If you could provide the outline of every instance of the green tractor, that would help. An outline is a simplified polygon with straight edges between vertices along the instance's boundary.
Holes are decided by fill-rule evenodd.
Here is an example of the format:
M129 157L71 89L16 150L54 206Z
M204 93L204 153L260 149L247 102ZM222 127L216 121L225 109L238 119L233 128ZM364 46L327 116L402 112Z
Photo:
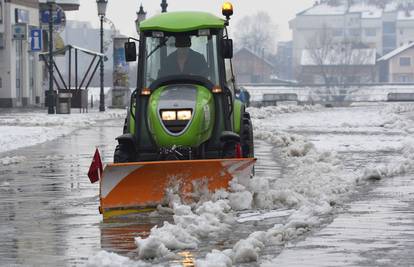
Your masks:
M125 47L126 61L138 61L137 88L132 94L123 134L117 138L118 143L114 155L114 163L106 166L100 186L101 211L105 218L121 214L140 212L161 205L167 204L167 189L178 182L183 199L189 200L199 183L207 185L210 192L221 189L228 189L231 179L251 178L254 163L253 130L250 116L242 102L236 98L236 86L231 59L233 55L233 42L228 37L226 26L233 12L231 4L226 3L222 12L228 19L222 19L204 12L177 12L163 13L141 22L138 55L135 42L126 42Z
M249 113L245 109L245 104L235 98L236 87L231 60L233 53L232 40L228 38L226 26L227 21L207 13L199 12L172 12L162 14L144 21L140 25L140 33L137 88L132 95L131 104L125 124L124 135L117 138L119 144L116 149L114 159L115 163L143 161L197 159L211 159L241 157L254 158L252 126ZM126 46L126 57L128 61L136 61L136 47L134 42L128 42Z

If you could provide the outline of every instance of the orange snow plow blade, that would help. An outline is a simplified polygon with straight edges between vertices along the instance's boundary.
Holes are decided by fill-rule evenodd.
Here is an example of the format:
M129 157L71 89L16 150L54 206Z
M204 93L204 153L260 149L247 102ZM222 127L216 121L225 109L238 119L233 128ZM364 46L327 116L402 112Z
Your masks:
M105 167L100 183L100 210L105 219L116 216L149 211L153 210L159 205L168 205L171 194L178 194L184 203L188 203L195 201L200 192L213 192L220 189L228 189L229 183L233 178L244 179L250 178L256 158L238 158L236 159L194 160L172 161L148 162L121 163L119 164L110 164Z

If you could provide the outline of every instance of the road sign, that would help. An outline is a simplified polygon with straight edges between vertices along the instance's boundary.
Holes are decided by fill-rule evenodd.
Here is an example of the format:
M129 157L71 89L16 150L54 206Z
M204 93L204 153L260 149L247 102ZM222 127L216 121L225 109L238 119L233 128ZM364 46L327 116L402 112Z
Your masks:
M42 31L39 29L33 29L30 31L31 43L31 51L34 52L38 52L42 50Z
M23 40L27 39L27 25L25 24L14 24L13 26L12 24L13 39L16 40Z
M53 20L53 27L54 31L63 31L64 28L66 24L66 15L64 11L61 7L57 6L56 7L52 12ZM40 11L40 17L41 25L43 29L48 30L49 26L49 22L50 14L49 10L45 9Z
M54 25L58 25L62 24L64 16L64 12L62 9L58 8L58 9L53 11L52 13L53 19L53 23ZM50 13L49 10L42 10L40 15L41 17L41 23L47 25L49 24Z

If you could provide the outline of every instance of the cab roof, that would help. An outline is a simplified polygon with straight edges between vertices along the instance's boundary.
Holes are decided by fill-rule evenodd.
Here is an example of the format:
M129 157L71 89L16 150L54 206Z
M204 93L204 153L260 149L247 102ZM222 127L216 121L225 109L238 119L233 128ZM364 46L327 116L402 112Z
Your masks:
M178 32L184 32L202 29L220 28L224 28L225 24L225 20L206 12L194 12L185 11L181 12L172 12L164 13L157 15L145 20L140 23L140 31L150 31L157 30L155 31Z

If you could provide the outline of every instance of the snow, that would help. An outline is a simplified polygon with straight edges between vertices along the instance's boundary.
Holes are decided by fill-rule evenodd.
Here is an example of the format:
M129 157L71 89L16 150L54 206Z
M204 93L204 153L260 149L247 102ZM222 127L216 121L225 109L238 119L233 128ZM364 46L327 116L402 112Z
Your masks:
M414 43L410 43L399 47L390 52L378 59L378 61L386 61L403 52L407 50L408 49L412 48L414 45Z
M347 9L345 5L332 6L325 3L324 4L320 4L313 7L307 10L302 14L305 15L342 15L346 13L347 11Z
M38 144L69 134L73 131L80 128L89 127L100 121L117 118L122 120L126 117L126 110L109 110L103 113L99 113L95 112L79 114L59 115L50 115L46 114L46 111L38 111L22 113L0 113L0 153Z
M401 21L412 20L414 20L414 11L408 11L408 14L407 11L399 11L398 14L397 19Z
M274 225L267 230L254 232L247 237L239 240L230 248L221 251L213 250L204 257L196 260L196 266L232 266L236 264L257 262L263 249L269 246L286 244L321 224L326 216L333 212L334 206L338 205L361 184L373 179L382 179L405 173L414 168L414 139L410 138L411 126L405 115L414 112L414 104L386 104L382 107L365 105L345 108L326 109L319 106L293 106L254 108L248 108L253 120L255 139L269 144L276 148L281 161L287 164L284 168L286 179L263 175L254 177L248 182L233 182L230 192L218 191L209 201L204 200L192 206L182 205L177 197L172 196L169 210L173 215L173 223L164 222L163 226L152 228L150 234L147 238L136 237L138 259L145 260L156 258L165 259L173 259L177 250L190 249L197 249L205 239L225 235L231 230L232 224L263 220L280 217L285 219L283 223ZM395 161L381 164L374 163L352 170L346 168L337 153L343 151L378 151L392 148L399 156ZM324 134L325 140L317 140L317 132L343 132L344 136L340 135L331 136ZM95 257L95 262L99 262L100 258L104 260L115 256L102 253ZM387 140L386 136L393 133L403 136L401 140ZM167 210L160 208L158 212ZM129 264L128 260L120 258Z
M380 18L384 12L391 12L396 11L398 7L398 3L392 3L386 4L385 8L383 9L378 6L366 3L366 1L355 1L348 9L347 2L343 0L343 3L335 6L334 5L330 5L326 3L321 3L316 5L302 13L304 15L343 15L347 13L361 13L362 18L372 19L373 18Z
M91 257L88 261L87 266L90 267L146 267L153 266L155 265L151 264L143 262L138 262L131 260L127 257L122 256L117 254L104 251L99 251L96 255Z
M14 157L10 157L0 158L0 167L1 165L5 166L9 165L18 164L26 160L26 157L22 156L16 156Z

